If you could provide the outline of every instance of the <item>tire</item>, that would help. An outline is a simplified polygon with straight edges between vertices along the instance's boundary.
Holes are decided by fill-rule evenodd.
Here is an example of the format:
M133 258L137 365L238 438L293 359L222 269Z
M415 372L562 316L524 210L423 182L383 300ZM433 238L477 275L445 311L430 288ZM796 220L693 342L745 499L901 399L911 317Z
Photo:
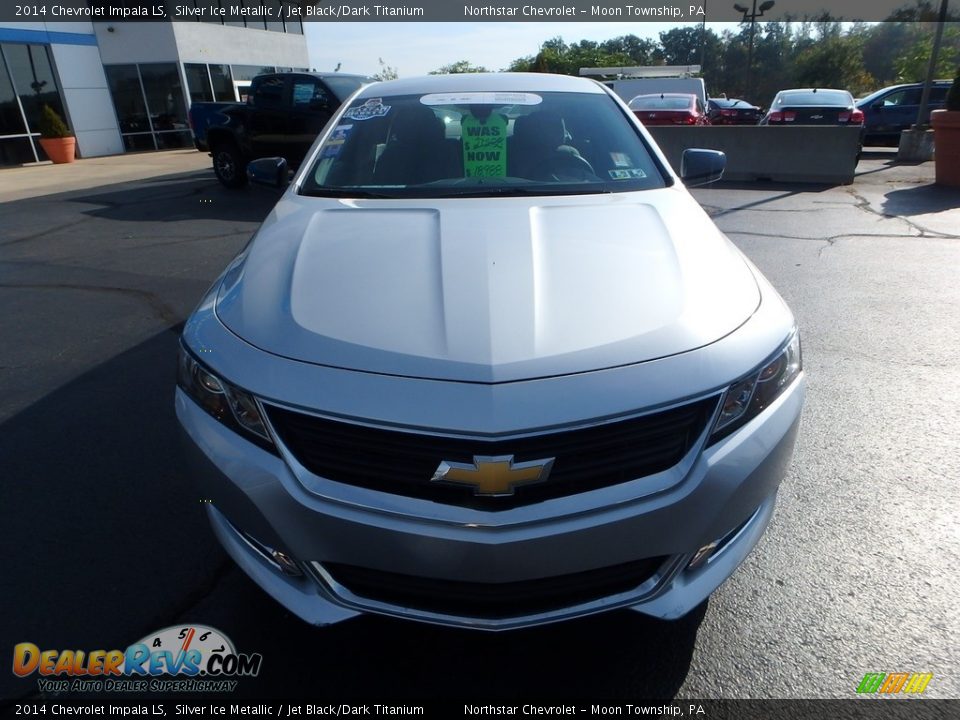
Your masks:
M233 189L244 187L247 183L246 168L247 162L243 157L236 145L230 142L222 142L214 145L211 150L214 171L218 179L225 187Z

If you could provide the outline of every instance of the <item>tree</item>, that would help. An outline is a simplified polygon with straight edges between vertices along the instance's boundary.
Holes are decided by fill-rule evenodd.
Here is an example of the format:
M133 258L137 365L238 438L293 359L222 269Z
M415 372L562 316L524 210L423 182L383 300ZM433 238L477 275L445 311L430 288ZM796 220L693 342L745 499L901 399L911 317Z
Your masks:
M454 74L477 73L483 73L490 72L487 68L477 65L472 65L468 60L462 60L443 66L429 73L430 75L438 74Z
M382 58L377 58L380 66L380 71L373 75L373 79L382 81L394 80L399 77L397 69L394 67L387 65Z
M897 81L902 82L925 81L933 46L933 27L928 32L922 33L896 59L894 63ZM960 61L960 28L944 28L942 42L934 74L937 79L951 77Z
M671 29L659 34L664 64L669 65L688 65L699 64L700 52L701 30L699 26L690 26Z

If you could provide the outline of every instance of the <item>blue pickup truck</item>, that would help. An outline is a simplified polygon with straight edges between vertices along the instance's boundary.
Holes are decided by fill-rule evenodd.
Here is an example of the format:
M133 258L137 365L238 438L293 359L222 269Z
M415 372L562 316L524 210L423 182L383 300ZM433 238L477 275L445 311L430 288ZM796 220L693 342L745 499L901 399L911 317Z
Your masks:
M291 167L297 167L319 133L336 110L354 91L373 80L366 76L337 73L286 72L259 75L253 78L246 103L196 102L190 107L189 118L197 149L211 153L215 174L222 184L237 189L246 183L246 166L252 159L274 156L285 157Z

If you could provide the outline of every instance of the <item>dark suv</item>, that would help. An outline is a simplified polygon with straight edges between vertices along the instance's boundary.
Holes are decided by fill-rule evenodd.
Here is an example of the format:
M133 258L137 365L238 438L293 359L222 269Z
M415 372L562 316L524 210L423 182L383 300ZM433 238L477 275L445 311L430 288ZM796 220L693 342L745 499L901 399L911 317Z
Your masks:
M900 132L909 128L917 122L923 83L913 83L888 87L877 91L858 101L856 105L865 115L865 145L898 144ZM932 85L929 100L929 111L944 107L947 92L951 84L950 80L937 80ZM929 123L929 113L923 120Z

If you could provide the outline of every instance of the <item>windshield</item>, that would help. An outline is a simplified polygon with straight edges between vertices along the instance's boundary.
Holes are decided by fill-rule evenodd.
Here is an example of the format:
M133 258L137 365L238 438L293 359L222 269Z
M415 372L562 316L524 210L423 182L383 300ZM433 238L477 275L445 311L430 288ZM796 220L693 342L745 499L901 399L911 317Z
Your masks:
M638 131L609 95L596 93L470 92L358 98L346 109L322 146L301 187L301 194L338 197L452 197L478 195L572 194L621 192L663 187L666 178L651 156Z
M692 96L648 95L650 96L639 96L632 99L629 104L631 110L643 109L686 110L690 109L692 102Z
M810 91L803 91L783 92L778 95L775 101L775 106L848 106L853 104L853 98L848 92L839 90L817 90L816 92Z

